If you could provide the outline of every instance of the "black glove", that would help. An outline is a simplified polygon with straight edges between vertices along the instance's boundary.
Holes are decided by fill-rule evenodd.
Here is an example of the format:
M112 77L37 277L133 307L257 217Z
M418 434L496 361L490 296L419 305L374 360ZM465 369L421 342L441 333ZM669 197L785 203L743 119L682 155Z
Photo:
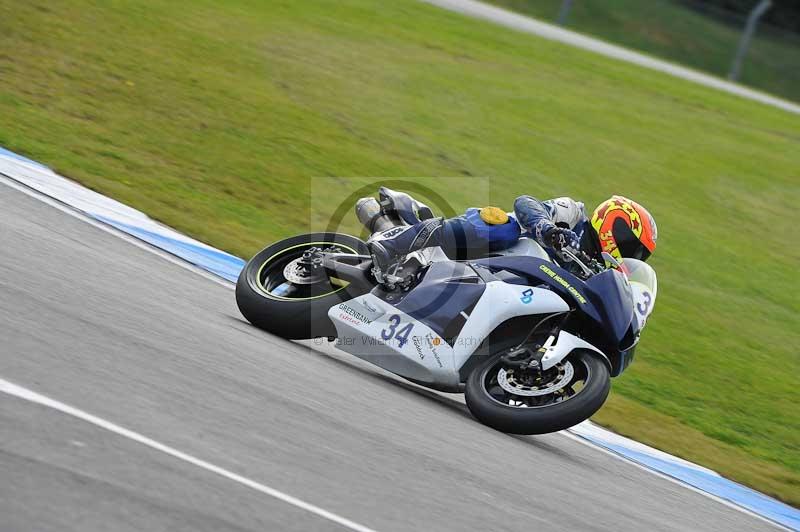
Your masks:
M543 243L547 246L559 251L565 248L571 248L572 251L577 252L580 248L580 243L578 237L572 230L555 226L543 232L542 235Z

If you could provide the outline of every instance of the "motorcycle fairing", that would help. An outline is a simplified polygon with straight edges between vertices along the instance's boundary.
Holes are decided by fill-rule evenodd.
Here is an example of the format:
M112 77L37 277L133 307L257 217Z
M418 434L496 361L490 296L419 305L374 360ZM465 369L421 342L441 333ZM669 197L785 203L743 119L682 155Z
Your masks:
M447 261L433 263L424 274L422 281L409 292L395 307L425 324L451 344L461 331L466 320L461 313L468 312L477 302L485 290L485 284L473 270L463 263Z
M415 382L444 391L459 391L462 382L459 369L501 323L518 316L535 315L566 311L570 308L565 301L553 291L536 287L507 284L499 281L492 281L486 285L460 333L451 346L432 328L372 293L349 300L329 308L328 315L338 331L336 347ZM458 313L465 309L448 302Z
M494 270L504 270L523 275L545 284L568 301L574 301L574 306L605 330L610 339L618 346L627 335L633 319L633 306L630 286L622 273L612 270L595 275L586 283L554 263L530 257L509 257L494 257L475 260L474 264L487 267Z
M548 314L569 311L569 306L560 296L550 290L531 286L507 284L501 281L491 281L486 284L486 290L470 314L462 330L453 347L455 369L460 369L499 325L515 317Z
M449 261L441 254L421 272L420 282L407 293L384 292L379 288L333 307L327 313L337 329L337 347L414 382L445 391L458 391L464 379L462 368L472 363L471 358L480 357L478 349L500 325L522 316L544 315L578 309L605 337L595 347L593 338L562 334L553 347L548 365L556 363L574 349L590 349L602 355L611 362L613 375L617 375L629 364L641 322L634 319L635 298L643 292L634 292L623 273L611 270L595 275L586 283L550 261L529 256L505 256L480 259L468 263ZM508 272L507 277L519 276L513 283L496 272ZM647 285L647 289L655 293L655 286Z
M658 289L656 274L652 267L642 261L634 259L625 259L624 263L633 294L635 313L635 332L638 334L645 325L654 308Z
M552 262L532 257L508 256L503 256L474 260L473 264L495 270L504 270L519 275L534 279L540 283L548 285L553 291L562 296L568 301L574 301L577 307L598 323L602 323L602 316L592 302L588 300L582 290L584 283L574 275ZM553 272L564 281L564 284L556 281L554 277L545 272L549 271Z
M336 347L398 375L427 386L446 391L456 391L460 389L458 374L454 366L453 348L428 326L371 293L354 298L331 307L327 313L337 330Z
M611 339L615 341L619 347L628 333L634 318L633 307L633 296L630 284L624 274L616 270L607 270L593 276L584 283L590 296L595 302L600 314L603 318L604 325Z

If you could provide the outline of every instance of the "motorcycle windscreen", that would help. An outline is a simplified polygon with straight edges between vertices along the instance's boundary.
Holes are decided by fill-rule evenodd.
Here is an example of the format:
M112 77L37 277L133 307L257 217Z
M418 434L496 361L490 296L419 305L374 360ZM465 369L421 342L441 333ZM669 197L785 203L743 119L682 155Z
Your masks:
M623 273L613 270L608 270L590 278L585 284L587 290L591 295L602 317L604 326L610 338L618 345L622 342L632 323L634 316L634 309L632 289Z

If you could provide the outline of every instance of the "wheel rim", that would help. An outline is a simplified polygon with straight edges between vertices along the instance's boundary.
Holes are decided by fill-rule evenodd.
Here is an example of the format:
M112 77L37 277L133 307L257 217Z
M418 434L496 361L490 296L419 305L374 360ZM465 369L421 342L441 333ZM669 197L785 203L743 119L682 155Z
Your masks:
M298 263L303 262L303 255L310 250L317 249L323 252L331 252L357 254L356 250L343 244L327 242L308 242L283 249L272 255L263 262L257 271L255 283L260 291L271 298L283 300L298 301L315 299L328 296L346 288L348 283L339 279L328 277L320 265L305 279L292 273L299 273Z
M548 370L538 373L533 371L507 367L498 359L483 370L481 374L482 390L491 400L504 406L518 408L541 408L551 406L565 402L580 394L586 387L591 377L590 366L581 358L570 360L564 360Z

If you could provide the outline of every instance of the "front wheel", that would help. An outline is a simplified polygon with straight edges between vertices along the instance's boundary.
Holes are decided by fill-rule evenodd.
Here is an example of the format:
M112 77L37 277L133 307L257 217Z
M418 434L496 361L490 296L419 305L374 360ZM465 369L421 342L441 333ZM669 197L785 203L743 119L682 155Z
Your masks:
M327 313L332 306L363 293L343 280L330 276L321 266L320 253L340 253L358 255L368 254L367 246L362 240L349 235L334 233L314 233L294 237L277 242L258 253L246 264L238 279L236 289L236 301L241 312L253 325L288 339L303 339L337 335Z
M571 427L589 418L604 404L610 389L610 374L607 364L596 355L588 351L576 351L554 367L542 372L505 367L501 359L502 353L491 357L487 362L473 371L467 379L465 392L466 404L474 416L483 423L502 432L521 434L540 434L554 432Z

